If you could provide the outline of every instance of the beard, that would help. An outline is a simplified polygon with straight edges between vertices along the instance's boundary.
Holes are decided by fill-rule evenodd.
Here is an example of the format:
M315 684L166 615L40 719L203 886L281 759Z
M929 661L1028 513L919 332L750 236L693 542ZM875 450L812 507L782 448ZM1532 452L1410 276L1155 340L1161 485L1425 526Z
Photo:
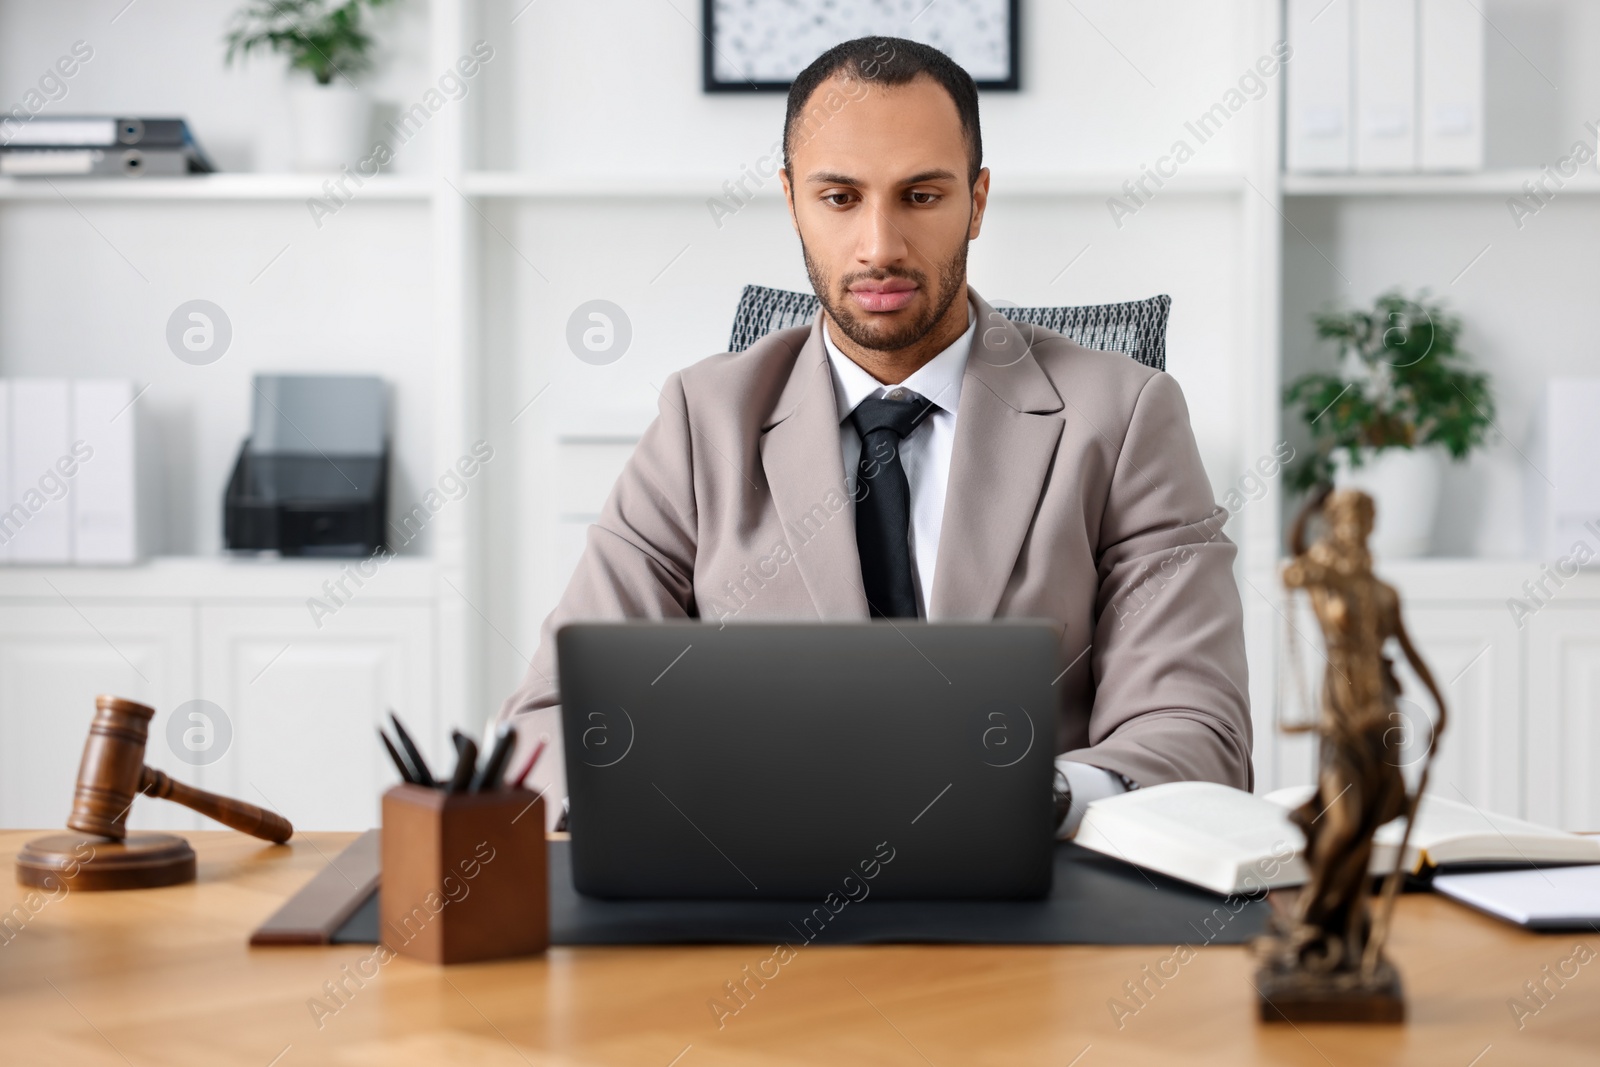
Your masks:
M809 279L820 302L835 324L854 343L866 349L881 351L899 351L915 345L934 329L960 294L965 281L969 240L963 239L954 252L938 269L938 286L921 314L912 319L895 324L879 323L876 316L859 317L850 304L849 285L858 280L879 281L894 277L913 281L922 293L929 293L927 275L921 271L894 268L853 273L840 279L836 291L820 267L812 258L802 236L802 252Z

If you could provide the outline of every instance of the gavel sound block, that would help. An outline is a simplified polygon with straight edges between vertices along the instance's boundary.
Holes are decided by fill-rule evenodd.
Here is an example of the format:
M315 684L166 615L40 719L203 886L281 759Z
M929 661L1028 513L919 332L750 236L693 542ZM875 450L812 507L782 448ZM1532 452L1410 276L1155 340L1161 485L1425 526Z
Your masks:
M17 857L17 876L20 883L51 889L64 884L73 889L102 890L155 887L192 881L196 876L195 854L183 837L159 833L128 833L124 825L127 813L138 794L145 793L174 801L239 831L280 844L294 833L287 819L254 805L223 797L174 781L162 772L143 765L149 726L155 709L110 695L100 695L83 753L68 827L80 833L53 834L27 843Z

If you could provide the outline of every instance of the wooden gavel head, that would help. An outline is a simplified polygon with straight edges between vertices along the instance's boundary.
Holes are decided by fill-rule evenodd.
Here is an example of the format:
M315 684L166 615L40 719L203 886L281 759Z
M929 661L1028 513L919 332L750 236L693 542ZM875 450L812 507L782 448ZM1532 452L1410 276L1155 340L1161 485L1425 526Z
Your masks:
M162 772L146 767L144 761L149 724L155 712L151 707L114 696L102 695L96 697L96 710L83 751L68 828L119 841L126 839L125 816L140 792L172 800L242 832L278 843L287 842L293 831L289 822L275 813L244 802L225 798L176 782Z
M152 707L109 695L96 697L96 712L87 737L78 774L72 811L66 826L81 832L121 840L126 837L126 815L139 791L150 722L154 714Z

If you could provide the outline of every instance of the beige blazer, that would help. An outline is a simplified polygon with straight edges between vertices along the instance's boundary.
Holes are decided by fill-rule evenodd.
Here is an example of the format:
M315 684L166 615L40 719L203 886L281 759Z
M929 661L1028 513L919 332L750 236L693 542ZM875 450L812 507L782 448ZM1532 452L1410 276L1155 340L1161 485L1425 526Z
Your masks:
M1173 378L1119 353L1090 350L1052 331L1011 324L969 288L978 326L965 369L929 614L930 621L1031 617L1053 619L1065 629L1055 751L1147 784L1206 779L1252 789L1251 738L1241 601L1231 570L1236 553L1201 464L1181 391ZM717 354L666 377L658 411L613 487L562 598L544 623L526 678L499 711L518 725L518 761L541 733L551 740L536 780L556 798L565 796L554 632L568 621L640 618L867 620L868 616L839 441L838 417L819 318L815 324L772 332L742 353ZM560 799L546 806L552 822Z

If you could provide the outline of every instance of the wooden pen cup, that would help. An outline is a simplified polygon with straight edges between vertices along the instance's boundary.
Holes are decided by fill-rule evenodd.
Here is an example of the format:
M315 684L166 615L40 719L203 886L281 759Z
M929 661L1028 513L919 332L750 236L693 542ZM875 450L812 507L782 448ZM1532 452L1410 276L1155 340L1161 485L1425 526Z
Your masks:
M435 964L451 964L521 956L542 952L548 945L548 872L543 801L537 794L521 789L456 794L404 783L387 790L382 801L380 900L380 939L385 946L400 954Z

